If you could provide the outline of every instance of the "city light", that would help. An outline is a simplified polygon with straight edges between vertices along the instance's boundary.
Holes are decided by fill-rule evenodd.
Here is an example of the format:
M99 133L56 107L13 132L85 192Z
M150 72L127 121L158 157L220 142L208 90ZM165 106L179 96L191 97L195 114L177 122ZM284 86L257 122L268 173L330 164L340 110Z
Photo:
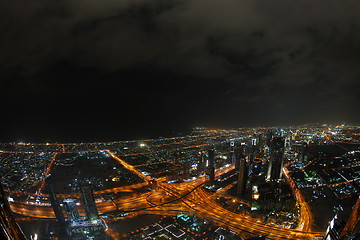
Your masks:
M59 223L64 222L66 234L78 234L92 238L94 234L106 233L112 236L118 236L112 223L149 214L170 214L174 212L185 212L203 218L200 222L210 221L222 226L224 230L202 230L201 224L189 225L189 231L185 231L172 220L167 224L155 223L152 231L162 237L171 236L180 238L188 235L200 240L205 233L219 238L229 236L233 233L251 232L255 236L266 235L274 239L287 239L289 235L297 239L318 239L326 233L327 226L320 231L314 229L314 225L321 217L328 216L330 229L334 227L339 219L333 220L331 209L324 213L315 209L316 204L326 202L330 198L341 200L354 198L360 192L356 184L360 177L356 170L360 162L360 151L348 148L357 146L355 139L349 144L342 142L350 137L339 130L335 138L322 138L326 131L321 128L299 128L289 129L283 128L278 133L276 129L252 129L207 131L203 130L206 134L192 135L175 138L88 144L16 144L12 151L6 151L7 145L0 146L1 152L0 159L3 171L8 173L3 177L3 185L9 194L6 199L10 204L11 210L19 216L45 220L57 218ZM338 155L323 157L327 147L332 152L340 144L346 144L348 150L340 147ZM235 136L242 140L229 146L229 139ZM139 229L128 234L136 236L147 233ZM311 142L303 143L310 133L313 137ZM58 235L56 228L51 228L52 235ZM187 224L189 217L179 217ZM12 179L23 179L22 185ZM344 211L346 207L342 204L338 211ZM22 172L18 168L27 170Z

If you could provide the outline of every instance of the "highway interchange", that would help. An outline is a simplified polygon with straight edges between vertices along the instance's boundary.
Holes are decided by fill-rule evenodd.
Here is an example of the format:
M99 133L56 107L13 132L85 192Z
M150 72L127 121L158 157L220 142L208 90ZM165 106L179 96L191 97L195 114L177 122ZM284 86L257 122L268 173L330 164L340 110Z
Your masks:
M311 214L306 203L289 176L285 175L291 186L300 205L301 213L300 223L297 229L292 229L282 228L272 225L263 223L246 215L237 214L225 209L214 201L213 194L206 191L201 187L206 181L205 177L203 176L188 182L176 183L159 182L157 188L150 192L132 196L114 199L111 201L102 201L97 203L98 210L100 214L104 214L120 210L123 212L130 212L136 215L147 214L173 215L182 212L189 212L197 216L214 222L226 228L233 230L242 236L242 232L248 232L259 235L266 235L268 239L321 239L323 233L311 231ZM12 211L18 214L31 217L42 218L56 218L51 206L40 206L28 205L22 202L11 202ZM139 171L133 166L127 163L110 151L106 150L110 155L126 168L146 181L143 183L95 192L97 194L115 192L130 191L137 188L146 186L147 182L151 180L150 176L145 175ZM227 171L232 170L234 166L217 170L216 174L219 175ZM59 197L79 197L76 195L59 195ZM79 207L81 215L85 215L83 209Z

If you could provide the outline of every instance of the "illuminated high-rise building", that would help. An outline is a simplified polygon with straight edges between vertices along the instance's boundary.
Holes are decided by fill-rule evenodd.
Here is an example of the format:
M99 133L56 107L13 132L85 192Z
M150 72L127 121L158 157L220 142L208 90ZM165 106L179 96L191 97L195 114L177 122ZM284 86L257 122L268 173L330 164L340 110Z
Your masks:
M48 187L50 202L56 217L59 227L59 235L61 236L66 235L66 225L65 218L61 209L60 204L55 192L55 189L52 178L50 177L48 177L46 181Z
M263 134L258 134L257 139L258 139L257 144L260 148L264 143L262 142L264 142L263 139L264 138Z
M239 169L240 164L240 160L243 156L244 157L242 149L238 148L235 151L235 162L234 160L235 170L238 171Z
M251 140L251 145L253 146L257 146L258 144L257 145L258 139L254 138Z
M234 164L236 160L235 157L236 159L235 152L235 142L234 140L230 140L229 144L230 146L229 156L229 160L228 163L230 164Z
M200 151L199 154L198 159L199 159L197 167L197 169L200 175L204 173L205 169L206 159L206 152L202 151Z
M190 176L190 166L189 162L185 162L183 166L182 173L182 178L184 179L188 179Z
M75 199L64 199L63 204L67 217L66 221L57 197L55 193L53 182L47 178L47 185L48 185L51 204L60 227L57 235L66 238L66 236L75 237L83 237L80 239L90 239L84 236L88 237L93 233L101 231L106 228L105 222L99 218L95 202L94 196L92 192L91 185L83 181L80 186L81 190L83 203L87 218L85 219L79 216L79 214Z
M291 147L291 136L289 136L285 138L285 141L284 146L287 147Z
M272 131L268 131L266 134L265 138L266 144L266 145L270 147L271 143L274 133Z
M208 184L213 184L215 180L215 170L214 166L215 156L215 150L212 148L208 150L208 157L206 161L206 175L208 179Z
M86 183L83 183L81 186L82 198L84 205L84 206L88 221L90 221L99 220L99 216L97 210L94 196L92 190L91 185Z
M306 142L302 142L301 144L299 156L298 161L301 163L305 163L307 160L307 144Z
M247 179L248 175L248 169L245 157L244 155L241 155L239 161L238 179L237 188L237 194L241 196L245 194L246 188Z
M249 151L250 162L251 162L255 159L256 155L257 154L259 153L259 149L258 140L257 138L253 138L251 141L251 145Z
M239 171L240 163L240 159L245 158L246 147L246 143L244 142L242 142L239 147L238 146L235 150L235 160L234 162L236 171Z
M282 172L284 156L284 138L279 136L278 136L271 138L270 145L270 158L267 175L266 178L267 181L276 181L281 179L282 177Z
M73 199L66 199L63 201L65 210L68 217L69 221L76 221L80 219L80 218L76 204L75 200Z

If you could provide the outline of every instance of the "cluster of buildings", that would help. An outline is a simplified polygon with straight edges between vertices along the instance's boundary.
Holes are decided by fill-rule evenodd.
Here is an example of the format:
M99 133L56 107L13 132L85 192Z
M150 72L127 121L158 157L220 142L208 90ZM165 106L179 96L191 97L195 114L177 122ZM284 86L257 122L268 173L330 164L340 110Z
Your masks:
M52 158L53 154L45 153L30 154L28 153L17 153L8 152L4 153L0 153L0 171L1 181L5 189L9 189L18 191L23 192L36 192L37 184L42 181L45 176L45 171Z
M84 209L86 213L86 217L80 217L78 210L78 207L76 203L76 199L70 199L72 198L65 199L61 202L56 195L56 191L54 186L52 177L47 178L51 204L53 208L58 224L58 230L56 231L56 235L62 237L73 237L73 239L79 238L82 239L85 237L91 238L98 233L107 228L106 223L99 217L92 188L86 180L82 180L81 187L81 197L83 204ZM64 207L67 217L66 219L61 208Z
M360 194L360 147L359 142L360 128L352 126L315 124L282 128L246 128L226 130L211 130L203 128L196 128L193 133L187 136L133 141L123 141L104 143L39 144L17 143L6 143L0 144L1 181L5 189L25 193L39 193L40 188L50 196L46 198L34 198L30 202L41 201L52 206L60 226L59 231L62 235L72 236L101 232L107 227L97 213L95 198L93 191L139 183L144 180L129 172L105 151L109 150L136 170L151 179L151 183L164 181L168 183L181 182L188 182L205 177L204 189L216 193L220 193L243 202L245 207L240 210L266 223L289 228L296 228L300 217L299 203L295 191L299 190L309 204L319 232L327 229L327 239L331 240L346 236L358 236L359 220L352 220L351 228L347 223L350 216L354 216L353 206ZM162 234L180 238L182 231L170 226L162 226ZM81 204L74 198L58 198L55 193L71 193L75 191L81 192ZM79 215L79 205L85 209L86 217ZM113 200L120 193L110 192L108 198ZM323 213L317 211L318 206L324 206L328 209ZM340 233L338 238L334 237L334 229ZM149 184L149 191L156 189L153 184ZM327 226L329 219L333 219L332 227ZM63 178L62 184L57 183L59 178ZM86 169L93 169L88 174ZM50 179L58 178L51 183ZM84 179L90 183L86 185Z
M190 216L185 214L179 214L176 216L166 216L162 217L159 221L148 226L142 228L138 231L134 231L127 234L127 239L131 240L142 239L146 239L150 240L155 239L163 239L184 240L188 239L207 240L221 239L224 240L240 240L236 233L230 230L220 227L215 224L211 222L194 216ZM253 235L249 233L249 237Z

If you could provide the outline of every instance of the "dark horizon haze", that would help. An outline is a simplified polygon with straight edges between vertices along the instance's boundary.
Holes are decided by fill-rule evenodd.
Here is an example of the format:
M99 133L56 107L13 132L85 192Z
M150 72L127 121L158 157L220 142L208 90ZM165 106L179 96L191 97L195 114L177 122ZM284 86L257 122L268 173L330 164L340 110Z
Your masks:
M184 0L138 0L126 1L107 0L103 1L85 0L51 2L43 0L27 1L0 2L0 83L2 107L1 142L19 141L30 142L51 142L106 141L150 138L175 135L179 132L186 132L196 126L227 128L304 124L310 122L359 124L360 115L360 24L360 2L353 0L338 1L334 0L263 1L259 0L229 1L201 0L194 1Z

